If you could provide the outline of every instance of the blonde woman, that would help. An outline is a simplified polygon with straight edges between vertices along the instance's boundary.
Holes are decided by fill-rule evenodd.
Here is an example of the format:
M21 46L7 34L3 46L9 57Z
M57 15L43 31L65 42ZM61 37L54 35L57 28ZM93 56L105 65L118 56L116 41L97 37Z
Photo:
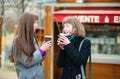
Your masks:
M63 68L60 78L61 79L82 79L81 71L80 66L81 65L83 65L84 69L85 72L86 68L86 64L91 50L90 51L91 44L90 40L86 39L83 44L81 48L81 51L79 51L79 46L81 42L85 37L85 29L84 27L77 18L73 17L65 17L63 20L62 25L63 29L62 29L64 34L66 34L66 36L62 35L58 35L58 38L57 43L60 48L58 57L57 58L57 66L61 68Z

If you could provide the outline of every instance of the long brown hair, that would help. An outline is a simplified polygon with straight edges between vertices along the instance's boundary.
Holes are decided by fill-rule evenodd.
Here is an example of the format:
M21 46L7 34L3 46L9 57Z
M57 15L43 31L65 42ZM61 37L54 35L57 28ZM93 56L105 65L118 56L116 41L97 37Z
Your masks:
M85 37L85 30L84 26L76 17L68 16L64 18L62 22L62 26L64 26L65 23L68 23L72 25L73 27L73 31L74 35L78 36Z
M30 13L23 13L20 18L19 21L16 32L12 47L11 54L11 56L9 57L13 58L13 56L19 58L21 58L22 54L22 52L28 56L28 57L32 57L33 52L35 51L34 41L33 37L34 39L35 35L33 28L34 30L33 25L35 20L38 20L38 16L34 15Z

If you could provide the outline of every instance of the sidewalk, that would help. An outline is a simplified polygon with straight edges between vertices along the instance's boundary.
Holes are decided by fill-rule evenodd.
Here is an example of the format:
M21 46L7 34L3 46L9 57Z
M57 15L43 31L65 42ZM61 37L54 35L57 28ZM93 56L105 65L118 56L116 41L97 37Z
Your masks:
M0 69L0 79L17 79L17 76L15 70L9 69Z

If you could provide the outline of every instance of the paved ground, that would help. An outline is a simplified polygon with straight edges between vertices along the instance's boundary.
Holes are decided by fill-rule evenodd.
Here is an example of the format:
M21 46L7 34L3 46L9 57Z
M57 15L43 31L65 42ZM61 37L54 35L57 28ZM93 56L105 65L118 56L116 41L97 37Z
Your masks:
M17 76L15 70L11 69L0 69L0 79L17 79Z

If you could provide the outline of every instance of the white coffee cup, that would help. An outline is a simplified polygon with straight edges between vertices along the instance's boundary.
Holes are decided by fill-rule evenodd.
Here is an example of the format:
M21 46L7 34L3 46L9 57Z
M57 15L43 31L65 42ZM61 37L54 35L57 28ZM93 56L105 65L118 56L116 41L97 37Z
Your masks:
M52 40L52 36L48 35L45 35L45 41L49 41Z
M58 34L61 36L68 36L66 34L62 33Z

